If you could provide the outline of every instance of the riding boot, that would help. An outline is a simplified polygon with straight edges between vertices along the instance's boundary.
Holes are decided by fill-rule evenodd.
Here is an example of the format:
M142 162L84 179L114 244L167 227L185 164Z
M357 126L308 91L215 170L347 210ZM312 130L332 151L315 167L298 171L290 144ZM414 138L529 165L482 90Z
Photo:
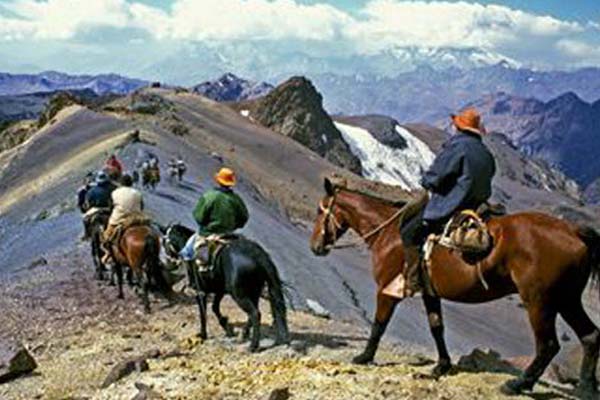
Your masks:
M407 247L405 250L405 264L404 273L399 274L382 290L382 294L399 299L412 296L416 293L422 290L422 286L420 278L420 270L421 256L419 250L413 247Z

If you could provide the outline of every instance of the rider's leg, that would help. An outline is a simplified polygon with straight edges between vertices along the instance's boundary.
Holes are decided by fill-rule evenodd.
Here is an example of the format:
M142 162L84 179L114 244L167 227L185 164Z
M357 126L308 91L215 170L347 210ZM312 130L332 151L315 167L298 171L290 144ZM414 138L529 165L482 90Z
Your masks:
M402 235L404 254L404 261L405 265L402 273L398 274L381 292L385 295L401 299L412 295L421 289L419 273L419 267L421 258L420 249L424 241L428 234L427 226L424 222L422 212L410 219L402 229Z

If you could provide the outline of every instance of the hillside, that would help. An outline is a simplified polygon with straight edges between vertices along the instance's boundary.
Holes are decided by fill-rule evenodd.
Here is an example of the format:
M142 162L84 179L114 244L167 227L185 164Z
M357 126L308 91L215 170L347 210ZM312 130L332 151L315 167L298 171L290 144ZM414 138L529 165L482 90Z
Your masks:
M503 133L523 152L530 156L542 159L559 169L585 187L600 175L600 161L597 156L600 147L600 100L593 103L586 103L572 91L546 102L542 102L533 98L521 98L504 93L492 94L470 104L478 108L482 113L486 126L490 130Z
M145 377L136 374L102 393L96 385L117 361L155 347L166 352L191 337L195 324L193 303L163 310L157 303L152 318L142 317L132 291L126 290L127 303L117 302L115 289L93 282L87 245L77 241L81 233L80 215L75 209L74 193L87 172L98 168L109 152L116 151L129 169L150 152L159 156L163 169L168 159L179 153L188 163L188 174L181 186L165 179L154 192L144 192L149 213L162 225L176 220L193 227L191 212L200 193L212 185L212 173L224 163L237 169L240 179L239 192L249 206L251 219L244 233L264 246L270 252L284 280L291 285L292 303L301 311L308 310L308 298L321 304L335 320L330 326L299 314L291 315L292 330L301 340L306 332L317 332L305 340L315 347L331 343L326 337L343 335L349 346L308 352L307 357L287 363L286 352L275 351L273 364L286 373L258 388L247 379L242 383L261 396L285 380L306 384L304 393L293 383L289 390L313 398L319 384L330 397L335 390L372 391L381 384L385 389L410 390L401 394L406 398L432 393L442 398L476 395L486 399L507 376L480 374L445 377L441 386L429 380L414 379L427 369L413 369L401 355L421 351L429 358L433 347L421 301L417 297L402 304L386 336L386 350L396 343L399 353L382 351L378 363L400 363L377 368L370 366L355 369L356 385L346 389L347 375L334 369L349 367L349 355L364 345L364 333L373 314L373 287L368 254L360 248L336 252L325 258L313 257L307 244L319 198L323 197L322 176L334 172L350 175L290 138L260 126L229 107L197 95L165 89L146 89L113 102L102 111L74 105L61 110L54 119L21 145L0 155L0 272L5 312L0 316L0 342L10 336L28 344L40 362L40 374L0 388L10 395L42 387L54 388L57 399L71 394L109 399L112 392L129 399L135 394L131 384ZM477 347L491 347L506 357L528 357L534 349L527 321L517 299L512 296L495 302L474 306L444 303L447 341L455 360ZM166 386L175 391L205 383L211 370L229 389L230 377L245 376L260 356L240 356L236 346L230 351L211 320L209 343L178 347L187 355L149 361L149 382L167 398ZM69 393L56 392L75 369L87 375L87 380L69 380ZM563 324L559 326L561 338L572 337ZM131 132L139 130L142 142L132 142ZM220 358L240 360L218 364ZM471 389L474 378L479 388ZM63 368L66 376L57 376ZM343 320L350 325L336 325ZM535 393L547 390L540 386Z

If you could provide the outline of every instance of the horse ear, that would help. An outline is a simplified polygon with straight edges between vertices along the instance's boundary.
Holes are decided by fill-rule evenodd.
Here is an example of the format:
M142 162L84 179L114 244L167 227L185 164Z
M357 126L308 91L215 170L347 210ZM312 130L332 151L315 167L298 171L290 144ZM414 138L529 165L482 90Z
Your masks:
M324 188L326 192L329 196L333 196L334 194L334 189L335 189L334 185L329 178L325 178L324 181Z

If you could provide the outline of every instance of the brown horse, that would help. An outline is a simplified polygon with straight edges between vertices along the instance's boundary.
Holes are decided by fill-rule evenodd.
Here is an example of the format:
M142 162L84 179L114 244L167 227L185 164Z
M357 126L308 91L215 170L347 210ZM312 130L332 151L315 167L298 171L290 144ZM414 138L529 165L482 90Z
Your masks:
M115 270L118 281L119 298L123 299L123 267L129 267L138 284L142 290L142 298L144 306L146 312L150 312L150 306L148 294L150 288L152 284L166 296L171 295L171 289L162 275L159 256L160 252L160 234L149 226L145 225L136 225L128 228L123 232L118 242L112 246L113 259L115 260Z
M429 273L430 282L437 296L423 295L432 334L440 357L433 373L438 376L445 373L451 368L451 360L445 344L440 298L469 303L479 303L494 300L512 293L519 293L527 310L536 341L536 356L520 378L509 381L502 387L503 393L512 394L531 389L560 349L555 326L557 314L561 315L576 333L582 343L584 355L578 390L585 398L599 399L595 373L600 347L600 331L589 318L582 305L581 295L592 273L597 279L600 274L600 235L588 228L583 228L544 214L530 212L500 217L489 220L489 229L494 239L494 249L480 264L480 270L464 261L460 255L446 248L438 246L432 252ZM362 237L371 250L374 277L378 286L376 313L366 349L353 360L357 363L372 362L379 342L399 300L381 294L383 289L404 267L404 258L402 241L398 226L398 211L400 206L332 183L326 178L325 183L326 196L321 201L311 240L311 249L317 255L326 255L336 242L348 229L352 229ZM488 285L486 290L480 274Z

